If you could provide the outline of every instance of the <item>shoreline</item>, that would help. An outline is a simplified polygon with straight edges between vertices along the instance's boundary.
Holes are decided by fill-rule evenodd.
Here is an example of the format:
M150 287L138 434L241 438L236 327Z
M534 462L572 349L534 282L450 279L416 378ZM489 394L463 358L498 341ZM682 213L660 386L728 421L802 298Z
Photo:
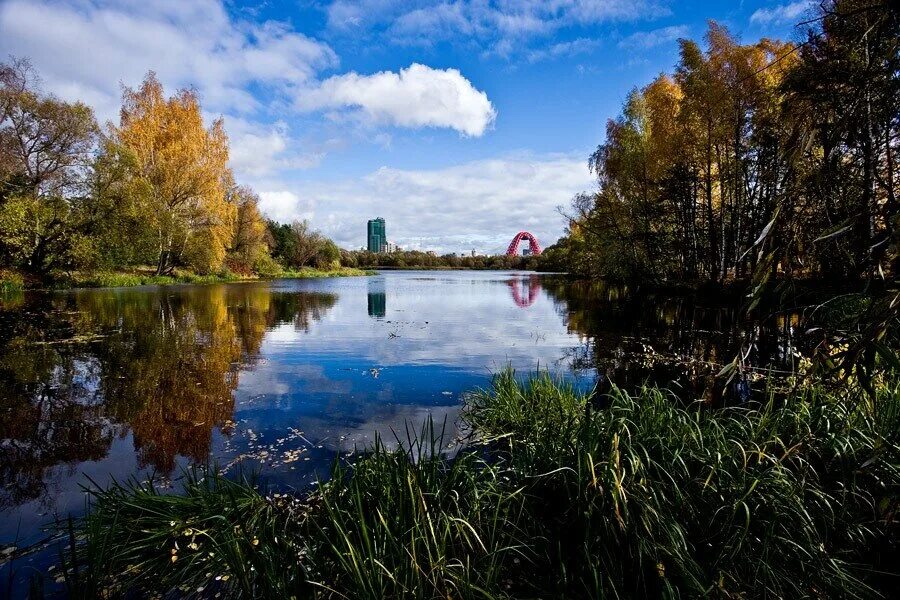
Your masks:
M376 274L376 270L342 267L326 270L309 268L293 271L285 271L275 276L244 276L235 274L221 275L200 275L191 271L179 270L172 275L156 275L148 271L127 271L80 273L65 277L51 283L45 282L32 286L26 284L24 278L18 273L0 275L0 293L18 293L28 291L65 291L83 289L124 288L150 286L190 285L253 282L278 280L368 276Z

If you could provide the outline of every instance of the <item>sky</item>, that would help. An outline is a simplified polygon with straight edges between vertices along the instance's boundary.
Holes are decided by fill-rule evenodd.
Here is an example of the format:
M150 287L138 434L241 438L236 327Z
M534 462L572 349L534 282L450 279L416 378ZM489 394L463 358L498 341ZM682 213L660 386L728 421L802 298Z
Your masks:
M269 217L285 222L303 218L348 250L365 246L366 220L385 217L388 237L403 248L453 252L501 253L519 230L531 231L545 247L564 234L565 219L559 212L576 193L596 188L587 166L588 155L603 141L606 121L618 115L627 93L677 64L679 38L702 40L709 18L725 25L744 43L764 37L795 39L795 26L815 5L809 0L357 0L0 0L0 57L28 57L41 78L41 89L67 100L80 100L93 107L101 123L117 121L123 86L135 87L153 69L171 94L181 87L197 90L207 119L223 117L231 145L230 163L238 182L253 187L261 196L261 208Z

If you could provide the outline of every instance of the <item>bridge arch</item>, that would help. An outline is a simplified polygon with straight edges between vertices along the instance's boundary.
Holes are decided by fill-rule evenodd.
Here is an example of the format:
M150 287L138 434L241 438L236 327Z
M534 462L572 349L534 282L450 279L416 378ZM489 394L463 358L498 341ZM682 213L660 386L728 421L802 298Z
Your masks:
M532 255L541 255L541 248L537 239L534 235L526 231L520 231L509 244L506 254L509 256L517 255L520 243L524 240L528 240L529 244L529 248Z

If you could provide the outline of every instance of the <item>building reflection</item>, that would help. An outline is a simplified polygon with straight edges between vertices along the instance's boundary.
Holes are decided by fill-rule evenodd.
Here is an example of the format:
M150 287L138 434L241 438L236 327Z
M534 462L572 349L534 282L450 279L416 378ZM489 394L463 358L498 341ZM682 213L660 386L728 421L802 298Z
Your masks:
M43 496L46 472L55 466L104 458L115 438L131 434L139 465L164 473L173 471L178 456L205 463L209 454L213 430L224 427L234 414L234 393L241 370L254 367L266 330L287 323L304 332L338 301L335 294L303 292L278 293L264 286L248 285L235 286L203 286L154 292L143 290L87 291L56 296L36 295L15 310L0 310L0 484L0 509Z
M369 316L377 318L383 318L386 314L386 300L385 279L380 278L373 278L368 281L367 301L367 312Z

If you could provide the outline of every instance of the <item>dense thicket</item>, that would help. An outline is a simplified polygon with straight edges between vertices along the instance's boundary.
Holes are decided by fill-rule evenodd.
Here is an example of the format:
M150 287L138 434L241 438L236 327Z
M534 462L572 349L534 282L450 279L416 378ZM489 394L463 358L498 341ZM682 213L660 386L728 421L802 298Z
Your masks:
M822 3L818 16L807 24L801 42L785 43L767 39L743 46L721 25L710 23L705 50L692 40L682 40L678 66L628 96L621 115L607 124L606 140L590 158L590 167L597 176L598 192L576 196L569 234L549 250L545 260L585 274L617 278L720 282L761 272L803 276L854 278L897 270L897 156L900 139L900 8L886 0L834 0Z
M182 89L169 98L152 71L137 89L125 88L119 124L100 128L91 109L82 103L70 103L41 92L38 80L26 59L0 63L0 269L19 272L36 282L71 271L110 271L150 265L157 275L167 275L180 266L202 274L227 273L273 275L285 268L337 265L340 253L331 241L310 230L308 224L280 225L266 222L259 209L259 198L251 188L237 185L228 166L229 144L221 118L207 126L196 92Z

